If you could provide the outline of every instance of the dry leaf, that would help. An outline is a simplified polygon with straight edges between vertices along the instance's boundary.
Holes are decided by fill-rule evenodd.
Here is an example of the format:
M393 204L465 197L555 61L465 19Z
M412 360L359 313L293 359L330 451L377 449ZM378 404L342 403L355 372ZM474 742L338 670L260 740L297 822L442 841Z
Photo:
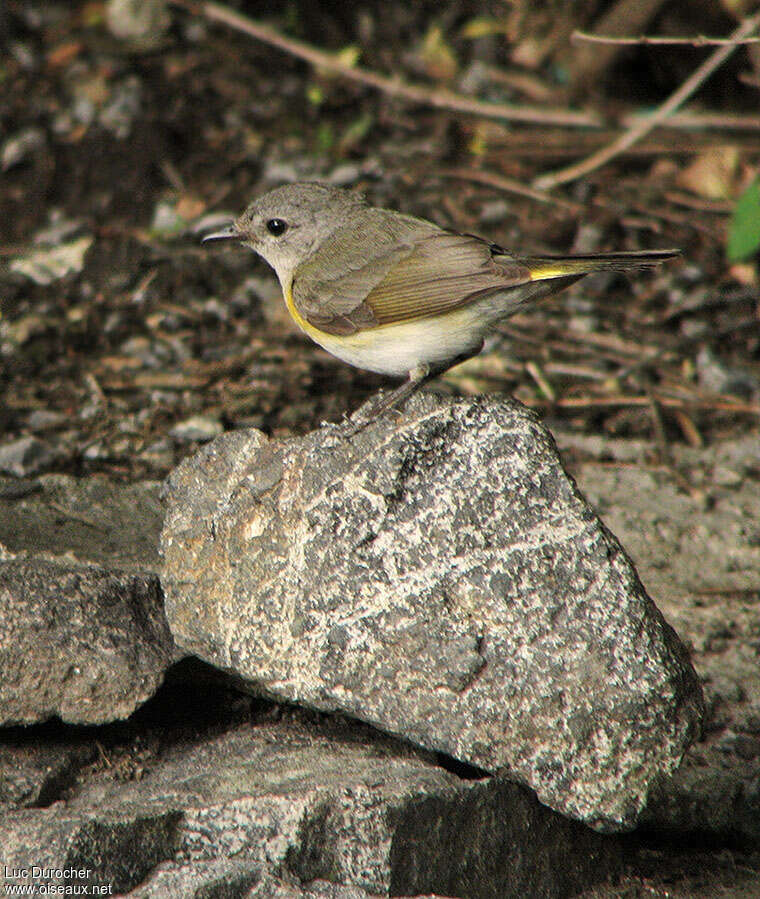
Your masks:
M85 236L52 249L39 250L13 260L10 264L10 269L31 279L36 283L44 286L62 278L68 274L81 272L84 264L84 258L93 241L92 236Z
M454 52L450 45L446 40L441 29L437 26L431 26L426 35L420 48L419 55L428 76L436 80L449 81L456 76L458 69L458 62Z
M731 144L712 148L700 154L684 169L680 172L676 179L678 185L696 195L707 198L723 200L733 198L738 190L739 160L739 149Z

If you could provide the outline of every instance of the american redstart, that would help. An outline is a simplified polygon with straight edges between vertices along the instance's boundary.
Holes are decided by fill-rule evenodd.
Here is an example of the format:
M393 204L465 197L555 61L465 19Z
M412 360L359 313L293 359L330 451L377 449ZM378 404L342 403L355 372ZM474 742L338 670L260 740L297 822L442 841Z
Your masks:
M406 397L426 381L481 351L484 338L499 323L531 302L552 295L590 273L607 270L624 271L649 267L679 254L678 249L565 256L520 256L476 236L444 229L424 219L373 206L361 194L332 186L305 182L278 187L252 202L230 227L206 236L204 240L237 239L262 256L277 274L289 312L300 328L327 351L354 366L388 375L407 376L407 381L383 400L376 412Z

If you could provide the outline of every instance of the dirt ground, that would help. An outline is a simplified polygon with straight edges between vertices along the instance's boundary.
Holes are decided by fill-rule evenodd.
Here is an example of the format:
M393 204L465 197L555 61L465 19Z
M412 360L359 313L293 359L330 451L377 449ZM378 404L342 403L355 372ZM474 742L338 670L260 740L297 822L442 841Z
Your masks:
M696 94L680 124L674 120L582 179L546 192L515 191L607 144L640 112L663 102L715 47L622 47L603 65L581 71L571 28L591 28L613 4L495 3L232 3L288 35L371 69L402 76L431 90L548 110L592 111L605 124L594 128L512 122L402 101L347 78L330 76L280 50L176 6L152 47L138 48L109 31L106 4L14 0L0 14L0 390L0 467L22 479L44 472L95 475L122 482L162 479L184 456L224 429L255 426L278 436L305 433L324 419L337 420L391 380L349 368L310 343L287 318L273 274L262 261L238 246L200 246L200 236L236 214L256 195L283 182L314 178L364 190L374 202L423 216L521 252L583 252L679 247L682 259L631 279L600 274L504 324L480 356L447 374L437 388L464 393L505 392L543 411L549 425L590 439L638 438L650 463L666 468L673 490L709 507L710 493L679 460L681 448L706 449L757 434L760 411L760 332L757 256L729 263L725 246L735 203L756 174L760 153L758 45L739 48ZM644 840L616 896L751 896L757 863L733 846L654 845ZM679 3L658 3L636 34L728 34L738 25L724 6L704 1L685 12ZM21 453L17 440L34 438Z

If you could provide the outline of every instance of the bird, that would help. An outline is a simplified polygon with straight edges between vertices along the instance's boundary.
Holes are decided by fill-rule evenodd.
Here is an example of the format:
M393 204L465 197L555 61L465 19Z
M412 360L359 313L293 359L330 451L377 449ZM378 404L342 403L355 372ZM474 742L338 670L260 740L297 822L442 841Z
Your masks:
M333 356L358 368L407 379L396 389L380 399L371 416L403 402L424 383L480 352L486 336L501 322L535 301L554 295L590 273L605 271L633 271L652 267L680 254L677 249L566 255L527 255L510 251L481 237L448 229L419 217L371 205L363 193L318 182L295 182L271 190L249 204L230 226L205 236L204 241L237 240L261 256L276 272L288 311L301 330Z

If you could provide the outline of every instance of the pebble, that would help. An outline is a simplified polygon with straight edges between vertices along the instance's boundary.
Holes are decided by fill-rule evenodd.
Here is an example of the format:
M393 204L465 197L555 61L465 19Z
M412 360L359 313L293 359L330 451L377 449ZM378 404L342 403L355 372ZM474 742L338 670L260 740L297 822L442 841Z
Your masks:
M39 409L31 412L27 417L26 424L29 429L36 432L50 430L54 430L63 426L68 420L67 416L62 413L53 410Z
M204 416L193 416L175 425L170 432L170 437L179 442L206 442L223 433L224 427L218 419Z
M508 203L502 199L498 199L484 203L480 210L479 219L482 224L489 225L493 225L500 224L510 217L510 208Z
M743 477L741 473L732 468L718 464L713 468L713 483L717 486L729 488L739 486L743 481Z
M27 477L34 474L51 465L55 458L55 452L45 443L32 435L16 439L0 446L0 471L18 477Z
M161 439L151 444L140 453L140 459L149 465L153 468L168 472L173 466L175 461L174 456L174 450L171 441L167 439Z
M696 359L696 365L699 384L704 390L721 395L732 395L748 399L760 391L760 383L747 371L724 364L709 348L705 347L698 352Z

